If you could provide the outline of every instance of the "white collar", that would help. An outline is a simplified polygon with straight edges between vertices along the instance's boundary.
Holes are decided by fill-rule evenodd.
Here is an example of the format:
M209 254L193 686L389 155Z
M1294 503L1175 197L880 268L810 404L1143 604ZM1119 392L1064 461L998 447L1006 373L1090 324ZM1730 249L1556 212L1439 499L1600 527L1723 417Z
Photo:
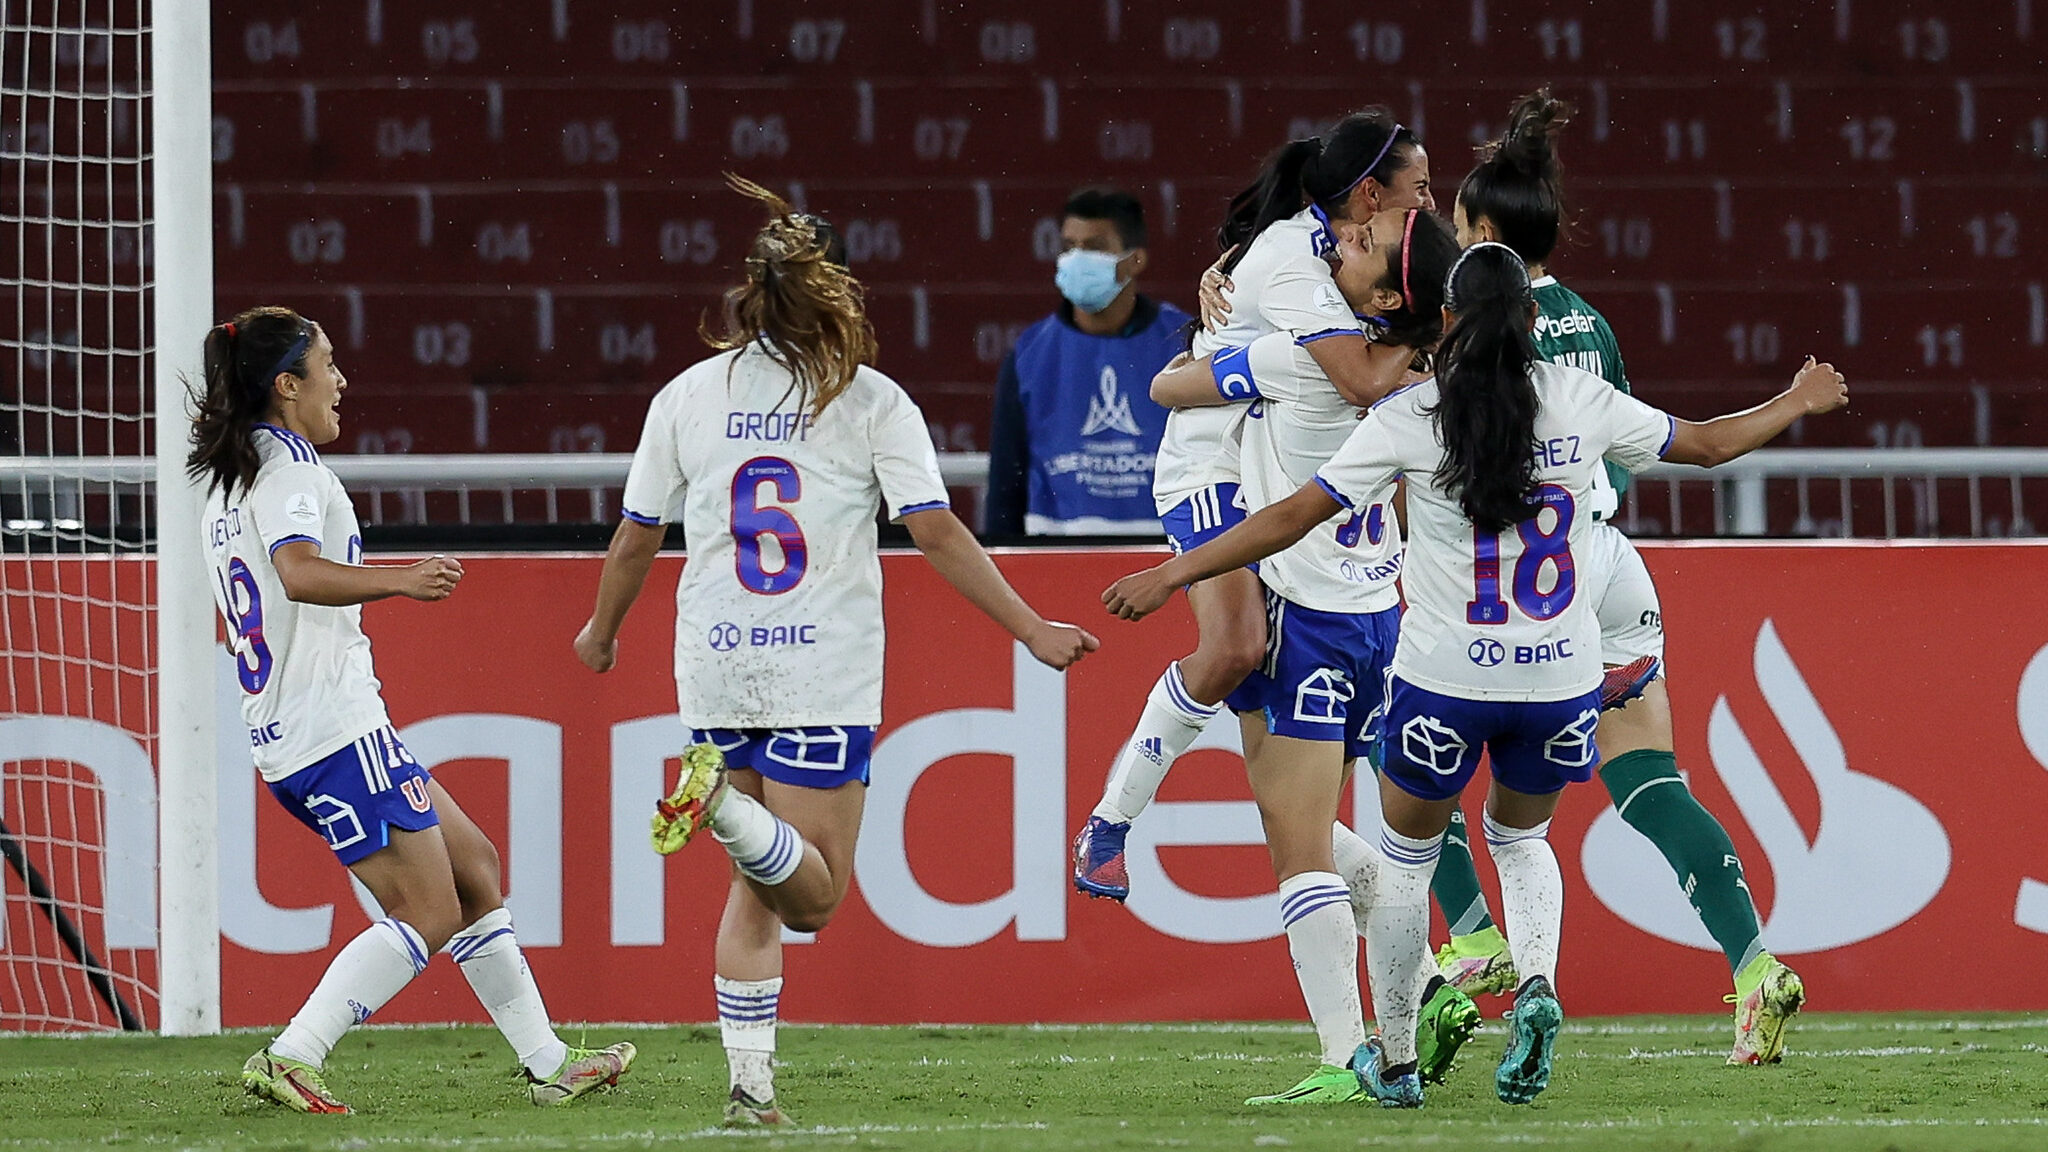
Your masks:
M1545 287L1553 285L1557 282L1555 276L1547 274L1531 282L1532 289Z

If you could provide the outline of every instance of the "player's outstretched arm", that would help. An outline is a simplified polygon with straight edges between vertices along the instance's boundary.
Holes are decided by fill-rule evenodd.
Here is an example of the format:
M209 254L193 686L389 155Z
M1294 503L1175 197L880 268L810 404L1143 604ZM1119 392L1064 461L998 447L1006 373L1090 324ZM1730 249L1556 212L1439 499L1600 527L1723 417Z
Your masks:
M321 558L318 544L303 540L284 544L272 553L272 563L289 598L295 602L325 606L346 607L397 596L434 602L450 596L464 571L458 560L438 555L407 565L345 565Z
M1819 363L1810 355L1789 388L1763 405L1703 422L1676 421L1672 445L1664 460L1713 467L1746 454L1766 444L1802 416L1826 413L1846 406L1849 395L1844 378L1831 364Z
M1178 356L1154 377L1148 393L1154 402L1169 408L1220 406L1234 401L1222 394L1215 381L1212 355L1196 358L1183 354Z
M944 579L989 617L1024 643L1043 664L1058 669L1067 668L1100 645L1096 637L1077 626L1046 621L1015 592L980 544L949 509L931 509L905 514L901 519L919 549Z
M665 535L665 525L647 525L629 519L622 519L610 544L602 570L596 603L592 614L573 642L577 657L591 670L601 673L609 670L616 662L617 636L627 613L640 592Z
M1175 589L1231 571L1284 550L1341 509L1336 500L1313 481L1280 502L1260 510L1214 540L1151 569L1122 578L1103 593L1102 599L1109 612L1124 619L1139 620L1164 605Z

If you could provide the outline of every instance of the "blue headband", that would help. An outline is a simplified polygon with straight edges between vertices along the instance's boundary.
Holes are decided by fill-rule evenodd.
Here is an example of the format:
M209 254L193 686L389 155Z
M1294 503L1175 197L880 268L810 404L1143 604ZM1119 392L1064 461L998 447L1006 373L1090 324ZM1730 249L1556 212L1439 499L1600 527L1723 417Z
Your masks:
M1365 168L1359 177L1341 191L1338 196L1346 196L1369 176L1388 155L1398 138L1400 132L1406 130L1404 125L1396 123L1390 133L1388 139L1373 160Z

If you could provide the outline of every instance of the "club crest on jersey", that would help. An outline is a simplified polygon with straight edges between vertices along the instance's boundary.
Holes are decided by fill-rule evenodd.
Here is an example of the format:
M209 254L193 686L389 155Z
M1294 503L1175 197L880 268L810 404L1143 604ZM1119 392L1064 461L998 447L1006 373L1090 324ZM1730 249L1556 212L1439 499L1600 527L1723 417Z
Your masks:
M1476 665L1489 668L1498 666L1503 663L1506 657L1506 651L1503 645L1497 641L1489 638L1482 638L1472 642L1468 649L1468 658Z
M709 646L716 651L731 651L739 646L742 636L740 628L731 622L721 622L710 629L708 636Z
M285 512L286 516L296 523L309 525L319 522L319 510L315 498L309 493L294 493L287 501Z
M1432 717L1417 715L1405 723L1401 733L1403 754L1410 762L1426 766L1437 775L1448 776L1457 774L1469 745L1456 730Z
M1085 437L1107 430L1113 430L1131 436L1140 436L1142 432L1133 415L1129 399L1121 390L1116 372L1112 366L1104 364L1099 377L1097 395L1092 398L1080 434Z

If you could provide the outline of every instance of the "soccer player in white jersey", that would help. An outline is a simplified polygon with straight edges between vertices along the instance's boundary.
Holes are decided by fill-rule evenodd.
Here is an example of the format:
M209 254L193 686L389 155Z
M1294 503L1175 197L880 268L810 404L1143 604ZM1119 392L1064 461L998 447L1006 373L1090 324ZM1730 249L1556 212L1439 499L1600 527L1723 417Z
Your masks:
M341 433L338 409L346 384L325 331L287 308L248 310L206 334L203 396L198 396L187 471L208 486L203 542L213 562L216 602L231 637L254 764L282 807L319 835L375 898L385 915L344 946L287 1028L245 1064L241 1079L249 1092L302 1112L348 1113L323 1083L322 1062L344 1033L382 1008L445 946L522 1062L535 1104L563 1103L624 1075L636 1056L629 1042L593 1052L569 1047L554 1032L503 905L498 851L441 786L415 762L390 725L361 623L361 604L398 595L433 602L450 596L464 573L459 561L437 556L405 566L363 564L360 531L349 496L316 451Z
M1701 424L1678 421L1579 369L1541 362L1529 334L1537 312L1526 268L1510 248L1488 242L1465 251L1445 290L1448 333L1439 352L1437 375L1377 405L1310 483L1203 548L1116 583L1103 596L1112 611L1129 619L1156 609L1178 584L1271 555L1337 513L1372 499L1399 475L1407 477L1409 549L1401 583L1410 609L1396 646L1379 743L1383 856L1366 935L1372 988L1382 1034L1361 1046L1351 1064L1364 1090L1387 1107L1420 1106L1415 1029L1420 975L1428 964L1428 887L1451 812L1484 750L1493 776L1485 813L1487 835L1501 879L1510 945L1520 974L1509 1045L1495 1073L1496 1094L1506 1103L1527 1103L1546 1087L1562 1012L1553 988L1563 901L1561 872L1544 835L1563 786L1591 778L1600 756L1594 740L1604 673L1593 597L1578 595L1574 555L1590 538L1584 509L1604 458L1636 471L1658 458L1712 466L1759 447L1800 417L1840 408L1848 397L1840 374L1810 360L1787 391L1763 405Z
M1612 521L1629 475L1611 466L1595 474L1589 545L1577 554L1580 585L1593 600L1601 625L1602 660L1611 667L1653 663L1658 672L1638 698L1599 721L1600 779L1624 820L1654 843L1673 868L1681 888L1729 963L1735 990L1735 1037L1729 1064L1774 1063L1782 1054L1787 1023L1805 1000L1800 977L1763 947L1762 929L1735 846L1720 823L1694 796L1678 768L1668 694L1663 679L1664 631L1656 588L1640 554ZM1540 357L1590 371L1626 393L1630 386L1612 329L1591 305L1548 273L1547 263L1560 238L1562 198L1554 138L1569 116L1569 108L1544 89L1517 100L1502 138L1480 149L1480 162L1462 183L1454 217L1463 244L1494 240L1508 245L1528 264L1540 314L1534 340ZM1471 993L1510 990L1517 982L1506 944L1485 905L1461 815L1453 823L1432 888L1453 934L1438 956L1445 974Z
M749 247L745 282L727 293L725 333L705 338L725 352L690 367L663 387L650 405L591 618L574 642L578 657L596 672L613 667L620 624L641 589L669 522L682 522L691 554L676 592L675 667L680 717L689 734L679 785L655 817L655 847L671 853L705 826L732 858L733 872L717 939L715 995L729 1067L728 1124L787 1124L775 1098L772 1068L782 970L781 929L816 932L827 924L848 890L882 696L883 624L876 516L879 509L901 522L939 574L1046 664L1063 670L1097 645L1088 632L1042 619L1014 591L951 509L924 418L899 385L868 365L876 348L858 284L834 256L829 229L761 187L733 177L733 188L767 206L770 218Z
M1365 924L1377 873L1376 850L1337 818L1341 789L1356 757L1367 754L1399 623L1400 532L1393 484L1353 510L1338 512L1296 544L1259 564L1270 636L1264 661L1226 700L1240 718L1248 772L1275 870L1293 966L1321 1046L1322 1064L1292 1088L1248 1104L1311 1104L1349 1101L1362 1094L1349 1060L1365 1039L1354 927ZM1413 208L1380 212L1361 225L1340 225L1337 284L1371 338L1367 351L1377 375L1368 392L1348 394L1332 384L1301 340L1276 337L1226 349L1165 371L1153 381L1152 398L1178 408L1252 401L1242 428L1240 462L1246 503L1255 510L1288 497L1344 444L1365 408L1400 386L1416 356L1440 339L1443 281L1458 251L1450 226L1433 214ZM1425 1012L1423 1076L1438 1080L1481 1019L1470 999L1438 977Z
M1230 296L1236 312L1195 334L1191 351L1200 357L1277 330L1303 342L1327 379L1357 395L1374 388L1375 368L1357 320L1331 276L1337 228L1388 209L1433 208L1427 155L1416 136L1381 107L1347 115L1322 136L1293 141L1269 156L1256 180L1234 198L1218 239L1226 254L1218 266L1236 274ZM1122 901L1130 890L1123 846L1131 823L1151 801L1169 768L1223 708L1223 699L1265 658L1265 619L1259 581L1248 572L1230 572L1187 588L1199 630L1197 650L1171 665L1152 687L1135 729L1118 754L1102 797L1074 843L1073 878L1077 891ZM1170 546L1188 551L1221 533L1243 517L1236 446L1245 404L1233 404L1177 410L1170 415L1157 457L1154 496Z

